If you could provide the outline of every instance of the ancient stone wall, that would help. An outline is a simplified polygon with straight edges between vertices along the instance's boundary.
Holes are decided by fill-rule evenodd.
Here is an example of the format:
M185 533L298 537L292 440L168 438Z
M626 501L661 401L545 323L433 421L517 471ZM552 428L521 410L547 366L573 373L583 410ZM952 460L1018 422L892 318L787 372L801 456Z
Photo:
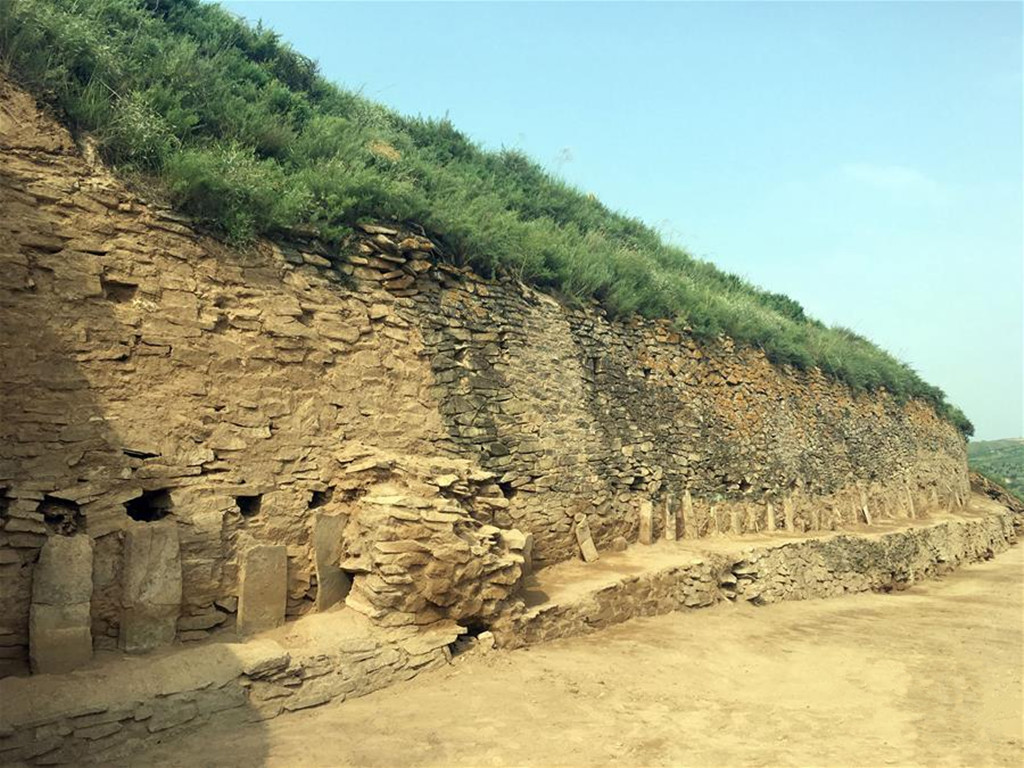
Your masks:
M531 608L520 603L512 605L495 623L494 631L502 648L513 648L559 638L587 634L633 618L708 607L728 601L746 600L758 605L784 601L833 597L861 592L902 590L919 581L947 573L963 564L987 559L1016 543L1024 524L1021 516L993 504L986 513L876 534L819 534L813 538L727 551L708 551L672 566L625 577L605 587Z
M597 307L572 307L509 279L487 280L447 264L441 244L405 228L365 227L339 252L304 239L233 250L129 191L80 153L68 135L17 89L0 82L0 631L0 673L26 669L33 578L41 548L50 537L87 535L92 542L91 636L94 647L142 650L166 642L169 620L178 640L198 640L236 624L242 559L256 546L285 546L286 617L326 607L318 579L330 579L330 594L371 615L422 625L449 619L473 622L501 609L526 568L575 556L574 515L585 512L599 550L618 535L636 539L641 504L680 506L685 536L757 530L838 528L875 517L913 515L962 502L967 490L964 442L927 404L856 394L821 375L774 368L758 351L734 349L728 339L705 345L661 322L610 322Z
M430 632L393 636L392 631L355 623L356 632L336 622L337 616L309 616L303 622L330 619L317 639L300 648L287 648L272 639L180 649L141 667L138 663L75 672L73 678L59 675L0 680L0 697L9 704L0 715L0 764L119 764L148 742L161 741L216 717L226 731L236 722L267 720L292 711L357 697L448 663L460 629L451 622ZM729 542L731 549L702 553L699 559L679 552L679 565L632 574L602 587L528 609L516 600L495 620L494 633L503 649L593 632L631 618L707 607L733 599L758 603L804 599L875 590L896 589L1005 550L1016 540L1022 517L992 503L985 511L940 523L864 535L823 535L743 549L740 542Z

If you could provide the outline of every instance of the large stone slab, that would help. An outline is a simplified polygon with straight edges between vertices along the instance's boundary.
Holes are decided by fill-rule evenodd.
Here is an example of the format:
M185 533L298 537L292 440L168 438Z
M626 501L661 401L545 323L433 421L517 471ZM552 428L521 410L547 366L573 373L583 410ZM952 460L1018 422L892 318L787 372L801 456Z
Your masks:
M317 611L322 611L344 600L351 587L351 577L338 566L341 552L342 534L348 518L344 515L331 515L322 513L317 515L314 522L313 535L314 560L317 579L317 594L315 603Z
M591 532L586 514L580 514L575 515L575 534L580 550L582 558L586 562L593 562L599 559L599 554L593 541Z
M172 643L175 637L182 598L181 560L177 525L173 522L136 523L126 530L124 551L123 590L123 609L120 627L120 645L127 652L144 652Z
M62 673L70 671L90 661L92 654L90 603L92 594L93 547L89 536L74 536L52 536L44 543L34 570L29 622L30 661L32 670L37 673Z
M240 634L250 634L279 626L284 621L287 597L287 548L283 545L257 545L250 548L243 554L240 573L237 629Z
M652 544L654 539L654 510L652 502L646 500L641 502L639 512L639 543L647 545Z
M677 538L678 523L677 508L674 500L671 496L667 496L664 502L664 538L668 541L675 541Z

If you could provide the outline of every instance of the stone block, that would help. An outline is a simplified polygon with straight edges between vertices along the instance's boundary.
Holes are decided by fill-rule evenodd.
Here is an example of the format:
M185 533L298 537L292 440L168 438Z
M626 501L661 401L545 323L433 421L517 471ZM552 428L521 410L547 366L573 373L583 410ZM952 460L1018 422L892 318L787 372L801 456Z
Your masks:
M120 625L120 645L126 652L145 652L173 642L181 609L182 585L181 561L177 525L173 522L138 523L126 529L124 550L123 591L123 610Z
M599 555L593 540L586 514L577 514L575 517L575 536L580 549L581 555L585 562L593 562L599 559Z
M315 568L317 579L316 609L321 612L345 599L351 587L351 578L338 564L341 554L342 534L348 519L345 515L318 514L315 518L313 532L313 541Z
M287 601L287 548L283 545L256 545L247 550L243 556L240 575L237 629L240 634L250 634L279 626L284 620Z
M784 520L784 526L786 531L791 532L795 531L795 514L794 503L791 497L787 496L784 500L783 504Z
M652 501L641 501L639 513L639 543L649 545L653 543L654 529L654 513Z
M90 660L92 656L92 646L90 604L92 592L93 547L89 536L50 536L43 545L34 573L29 618L30 665L35 673L62 673L70 671Z
M30 658L32 671L38 674L47 673L59 674L69 672L89 662L92 656L92 640L90 626L90 604L86 602L65 606L54 606L37 603L31 604L29 625L30 645Z
M666 498L664 505L664 522L665 524L664 537L667 541L675 541L677 538L677 509L673 500L670 496Z
M682 525L684 538L696 538L699 534L692 498L690 491L686 490L683 495L681 515L682 513Z
M93 547L91 539L84 535L72 536L50 536L42 548L33 574L32 593L32 602L58 606L90 602L92 594Z

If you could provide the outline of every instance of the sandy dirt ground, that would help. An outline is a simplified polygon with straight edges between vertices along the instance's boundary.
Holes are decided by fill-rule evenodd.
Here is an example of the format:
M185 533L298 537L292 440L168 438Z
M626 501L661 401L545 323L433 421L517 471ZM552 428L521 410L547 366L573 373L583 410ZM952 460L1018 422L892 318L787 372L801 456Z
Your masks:
M1024 547L1018 546L992 560L892 595L872 594L761 607L738 605L632 621L600 633L517 651L457 658L453 666L363 698L283 716L269 722L228 727L215 722L194 733L134 757L133 766L492 766L605 765L628 766L794 766L1024 765Z

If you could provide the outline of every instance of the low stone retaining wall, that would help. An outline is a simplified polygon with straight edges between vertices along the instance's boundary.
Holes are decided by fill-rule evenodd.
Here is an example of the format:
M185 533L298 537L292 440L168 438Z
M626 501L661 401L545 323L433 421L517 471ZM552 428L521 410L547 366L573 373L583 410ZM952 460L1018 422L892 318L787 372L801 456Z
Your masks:
M447 663L451 657L448 647L463 630L452 623L449 631L434 631L387 639L366 634L330 641L331 627L322 632L323 639L300 651L290 650L273 640L260 639L249 642L185 648L158 658L123 658L113 665L61 675L46 675L0 680L0 764L52 765L89 763L118 764L146 743L163 741L206 721L216 713L223 723L270 719L282 713L361 696Z
M879 534L847 535L801 540L730 552L707 553L684 564L632 576L574 599L550 603L508 614L492 628L501 648L514 648L558 638L588 633L639 616L659 615L675 611L707 607L726 600L746 599L757 604L834 596L850 593L901 589L914 582L952 570L961 563L984 560L1016 543L1015 518L1019 524L1021 518L1006 509L976 517L954 518L940 523Z

